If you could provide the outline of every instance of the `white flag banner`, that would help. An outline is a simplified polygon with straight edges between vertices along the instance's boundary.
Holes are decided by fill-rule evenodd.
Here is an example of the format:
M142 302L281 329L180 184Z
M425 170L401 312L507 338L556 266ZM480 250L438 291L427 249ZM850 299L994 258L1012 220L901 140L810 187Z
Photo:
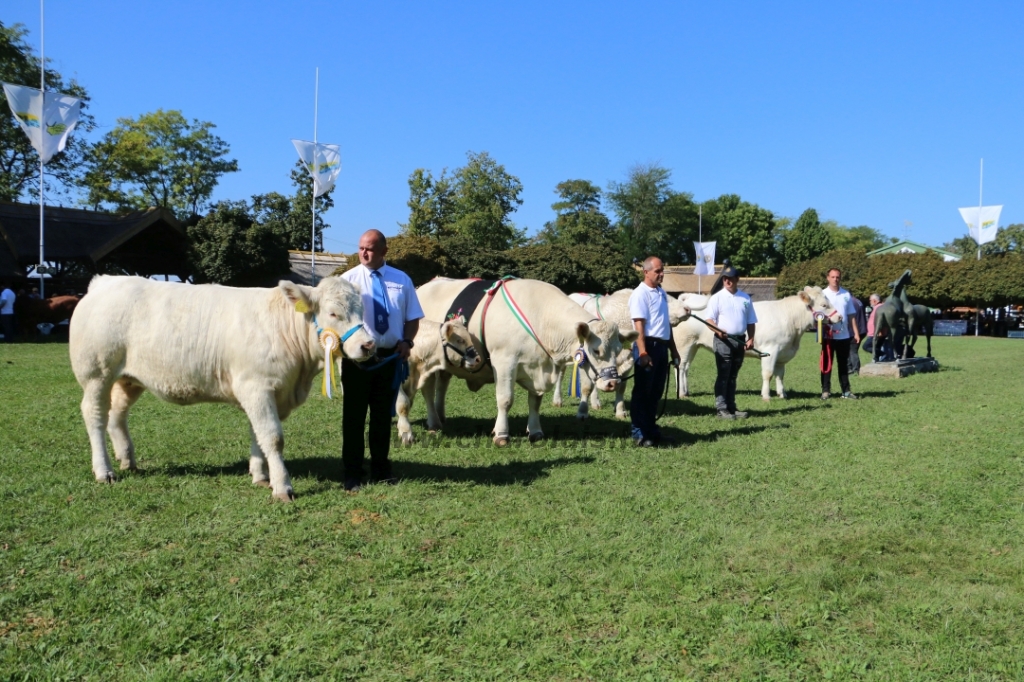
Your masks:
M693 242L696 254L696 266L694 272L697 275L713 275L715 270L715 259L716 241L708 242Z
M976 241L979 246L995 240L998 230L999 219L1003 205L989 206L962 208L958 209L969 229L970 236Z
M317 143L293 139L292 141L300 157L313 178L314 188L314 197L318 197L332 189L340 172L341 166L340 147L336 145Z
M33 146L45 163L65 148L69 135L79 120L81 101L77 98L57 93L47 92L24 86L3 83L3 88L12 112Z

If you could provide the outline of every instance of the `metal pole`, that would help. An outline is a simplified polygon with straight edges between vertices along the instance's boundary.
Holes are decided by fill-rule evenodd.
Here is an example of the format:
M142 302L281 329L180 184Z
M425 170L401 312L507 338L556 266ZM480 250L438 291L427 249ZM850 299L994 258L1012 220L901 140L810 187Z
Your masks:
M317 126L318 122L317 118L318 114L318 74L319 70L317 66L316 73L314 115L314 137L313 160L313 166L311 178L312 214L311 241L311 284L316 287L315 262L316 207L315 202L316 184L315 180L317 169Z
M702 203L699 207L699 242L703 243L702 242ZM701 292L701 276L698 272L698 294L702 293Z
M39 250L39 263L35 271L39 277L39 282L40 297L45 299L44 273L40 271L45 262L44 255L44 166L42 151L40 149L40 167L39 186L40 208L39 231L40 235ZM45 108L45 67L44 44L44 0L40 0L40 53L41 83L40 88L42 101L40 115L40 135L45 131L45 121L43 117Z
M983 195L983 157L980 162L979 181L979 205L977 232L978 239L981 240ZM980 301L976 308L976 323L975 336L978 337L980 333ZM977 253L977 260L981 261L981 245L979 241Z

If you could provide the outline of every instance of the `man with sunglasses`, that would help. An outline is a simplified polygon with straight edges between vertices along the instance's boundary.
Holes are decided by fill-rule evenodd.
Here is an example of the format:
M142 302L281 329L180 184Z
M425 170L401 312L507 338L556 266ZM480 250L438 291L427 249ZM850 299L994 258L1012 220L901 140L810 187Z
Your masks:
M668 357L671 352L673 364L678 364L679 358L673 339L669 316L667 295L661 287L664 276L664 264L658 257L647 257L643 264L644 279L629 297L629 312L639 336L632 349L635 362L634 382L630 405L633 441L638 447L652 447L671 444L671 439L662 435L656 423L658 401L661 397L668 379L669 363Z

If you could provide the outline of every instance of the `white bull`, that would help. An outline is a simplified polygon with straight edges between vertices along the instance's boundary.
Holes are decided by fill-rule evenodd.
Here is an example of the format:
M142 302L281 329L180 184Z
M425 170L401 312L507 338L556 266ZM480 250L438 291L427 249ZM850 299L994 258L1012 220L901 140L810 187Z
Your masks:
M822 312L831 322L840 318L839 314L823 294L821 287L807 287L795 295L772 301L758 301L753 304L757 319L755 337L755 348L769 354L761 359L762 388L761 395L764 400L770 400L770 381L774 375L776 381L776 392L781 399L786 397L783 382L786 365L798 352L802 335L814 326L814 312ZM677 349L681 357L681 363L677 371L677 397L681 398L689 395L687 373L699 346L712 351L714 336L710 329L698 320L692 318L674 329L674 337ZM704 310L708 297L691 294L683 297L685 304L693 311ZM747 352L748 357L757 357L755 353Z
M628 305L633 289L622 289L610 295L604 296L596 294L580 293L569 294L570 298L599 319L607 320L616 324L620 330L625 333L634 329ZM668 298L669 322L673 328L688 318L691 310L682 302L669 294ZM617 368L621 378L631 376L634 365L631 345L624 347L617 358ZM626 384L624 380L616 388L614 405L616 418L627 419L624 399ZM563 373L559 375L558 390L553 397L553 405L562 406L562 383ZM600 410L601 404L599 395L596 391L589 394L589 407ZM588 416L587 401L581 401L577 415L580 419Z
M424 384L438 372L452 371L459 366L469 372L476 372L484 362L473 345L472 337L460 317L442 324L421 318L418 331L414 339L414 346L409 358L409 376L401 386L397 396L396 411L398 419L398 432L404 445L411 445L414 441L409 416L416 393L423 389ZM434 408L428 400L428 412Z
M328 330L345 339L341 344L345 356L362 362L375 350L373 340L362 327L362 303L358 291L342 278L326 278L315 288L284 281L271 290L158 282L136 277L95 276L70 322L69 347L72 369L84 392L81 408L91 445L93 473L98 481L114 481L103 430L108 430L121 469L136 469L134 445L127 429L128 410L146 389L172 404L219 402L233 404L245 411L251 427L250 471L254 485L269 486L275 498L287 501L295 498L282 455L283 439L281 420L307 399L313 379L323 366L325 353L318 338Z
M559 371L572 361L578 349L583 349L588 360L583 369L598 390L613 391L619 382L614 363L624 344L631 344L637 332L622 334L614 323L596 320L557 288L541 281L522 279L503 283L504 291L496 290L488 308L488 294L476 306L468 324L475 346L487 363L475 373L463 368L437 373L426 381L422 389L428 404L428 429L440 429L445 417L444 406L447 387L452 375L465 379L470 390L477 390L487 383L494 383L498 413L493 432L496 445L507 445L509 441L508 412L513 403L515 383L527 389L529 404L528 432L531 443L544 437L538 415L543 395L556 387ZM426 318L443 319L460 292L469 284L468 280L436 279L418 288L418 295ZM535 331L537 339L528 330L529 326Z

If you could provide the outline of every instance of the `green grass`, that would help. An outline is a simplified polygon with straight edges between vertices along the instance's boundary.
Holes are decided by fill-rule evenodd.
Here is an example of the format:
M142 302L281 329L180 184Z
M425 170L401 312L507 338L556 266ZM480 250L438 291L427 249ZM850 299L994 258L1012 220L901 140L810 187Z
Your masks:
M542 417L549 440L530 446L521 435L508 450L492 447L493 389L474 394L453 382L446 435L426 438L421 399L414 412L417 446L392 449L401 484L345 494L340 475L340 404L315 396L286 423L286 460L299 498L291 505L271 502L268 490L252 487L247 474L248 438L243 413L223 405L176 408L144 395L131 419L141 470L110 486L95 483L65 344L0 345L0 679L99 679L634 680L834 679L881 680L1024 680L1024 458L1021 451L1024 341L943 337L933 344L944 371L901 380L852 378L862 401L819 401L815 347L810 342L789 368L790 400L761 403L759 371L749 359L741 372L739 408L754 411L745 423L713 418L713 357L700 353L690 379L698 394L690 401L671 401L662 424L685 444L673 449L636 450L606 407L584 425L545 399ZM512 432L525 432L525 396L517 395Z

